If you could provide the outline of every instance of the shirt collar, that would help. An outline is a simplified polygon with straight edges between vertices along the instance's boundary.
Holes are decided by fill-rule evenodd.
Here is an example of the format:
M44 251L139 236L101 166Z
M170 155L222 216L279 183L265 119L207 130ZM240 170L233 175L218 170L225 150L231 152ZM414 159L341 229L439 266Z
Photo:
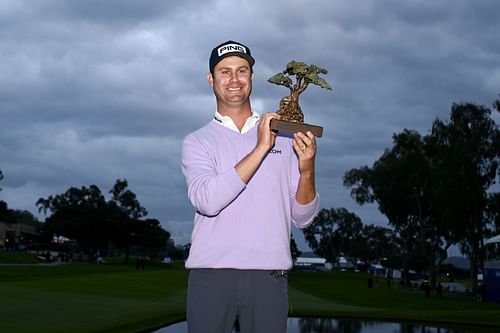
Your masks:
M218 111L216 111L214 116L214 120L218 121L220 123L225 127L240 133L240 132L237 127L229 116L225 116L221 115ZM247 132L254 127L260 118L259 114L253 110L251 115L246 121L243 127L242 126L241 134L243 134Z

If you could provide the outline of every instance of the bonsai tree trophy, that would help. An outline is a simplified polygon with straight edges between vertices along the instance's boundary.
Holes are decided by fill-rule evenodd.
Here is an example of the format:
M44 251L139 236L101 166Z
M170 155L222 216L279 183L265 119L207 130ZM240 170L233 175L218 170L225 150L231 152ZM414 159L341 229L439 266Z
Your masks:
M271 120L271 129L280 131L291 132L302 132L311 131L317 137L322 137L323 128L319 126L307 124L304 123L304 116L299 105L299 95L306 90L309 84L313 84L325 89L332 90L330 84L318 75L323 74L327 74L327 70L314 65L308 65L302 62L292 61L287 64L285 71L276 74L267 80L268 82L287 87L290 91L290 95L286 96L281 99L277 113L282 116L280 120ZM295 76L295 84L291 77L291 76Z

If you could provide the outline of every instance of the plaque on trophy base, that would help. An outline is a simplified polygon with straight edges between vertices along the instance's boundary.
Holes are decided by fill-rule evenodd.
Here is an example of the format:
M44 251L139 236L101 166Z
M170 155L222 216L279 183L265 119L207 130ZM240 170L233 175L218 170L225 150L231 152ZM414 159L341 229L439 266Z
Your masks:
M294 133L297 132L301 132L305 134L308 131L313 132L314 136L318 138L322 137L323 131L323 127L320 126L303 123L294 122L274 119L271 119L271 129L279 131Z

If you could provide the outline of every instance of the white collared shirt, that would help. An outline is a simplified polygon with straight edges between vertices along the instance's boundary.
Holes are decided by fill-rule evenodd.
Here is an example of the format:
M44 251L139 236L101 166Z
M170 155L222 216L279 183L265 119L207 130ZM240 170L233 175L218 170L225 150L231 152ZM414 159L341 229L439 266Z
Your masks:
M224 126L230 129L240 133L239 129L237 127L231 118L231 117L222 115L217 111L216 111L214 116L214 120L219 122L220 123ZM242 128L241 133L243 134L247 132L254 127L260 118L259 114L253 110L252 111L252 115L248 118L247 119L243 127Z

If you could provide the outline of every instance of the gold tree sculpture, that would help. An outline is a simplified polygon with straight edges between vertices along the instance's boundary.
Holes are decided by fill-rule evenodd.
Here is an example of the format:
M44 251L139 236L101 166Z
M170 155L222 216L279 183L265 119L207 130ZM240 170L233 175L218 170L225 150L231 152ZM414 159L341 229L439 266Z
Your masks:
M304 123L304 116L299 104L299 97L301 93L305 91L309 84L313 84L328 90L332 90L332 88L326 80L320 77L320 74L326 74L329 72L325 69L314 65L308 65L302 62L292 60L287 65L284 71L276 74L267 80L270 83L287 87L290 91L290 95L284 97L280 100L279 109L277 113L281 115L281 122ZM291 131L305 130L304 126L294 126L289 124L284 128L275 128L279 129ZM291 79L295 76L295 82ZM321 136L322 132L321 127L321 134L315 136Z

